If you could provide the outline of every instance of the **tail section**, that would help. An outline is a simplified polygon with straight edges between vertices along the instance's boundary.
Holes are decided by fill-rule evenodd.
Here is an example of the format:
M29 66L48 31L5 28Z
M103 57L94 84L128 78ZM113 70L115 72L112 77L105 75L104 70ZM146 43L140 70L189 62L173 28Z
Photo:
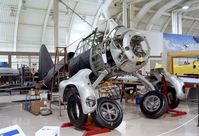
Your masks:
M43 43L40 49L39 58L39 80L43 80L43 79L47 74L49 71L53 66L53 62L51 57L45 45Z

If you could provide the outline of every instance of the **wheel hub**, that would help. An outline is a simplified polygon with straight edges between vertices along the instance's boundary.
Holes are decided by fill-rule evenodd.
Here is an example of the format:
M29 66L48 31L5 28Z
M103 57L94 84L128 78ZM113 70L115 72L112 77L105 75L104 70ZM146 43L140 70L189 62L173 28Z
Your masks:
M160 106L160 102L161 103L159 98L157 96L153 95L146 97L145 102L144 100L144 105L147 110L151 112L152 112L156 111Z
M116 118L117 120L117 118L119 115L117 107L111 103L103 103L100 108L101 109L101 113L104 119L108 121L114 121Z

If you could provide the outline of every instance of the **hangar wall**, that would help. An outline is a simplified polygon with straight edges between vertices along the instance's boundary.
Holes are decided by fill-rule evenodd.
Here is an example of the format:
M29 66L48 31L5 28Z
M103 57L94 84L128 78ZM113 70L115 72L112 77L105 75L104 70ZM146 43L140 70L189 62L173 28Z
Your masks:
M155 65L156 62L159 63L162 61L161 55L163 51L164 46L163 43L163 33L159 32L146 31L142 31L142 32L146 37L149 43L151 50L150 56L152 56L149 59L149 60L145 67L142 68L142 71L145 75L145 73L151 71L149 70L155 67ZM165 66L165 64L162 65Z

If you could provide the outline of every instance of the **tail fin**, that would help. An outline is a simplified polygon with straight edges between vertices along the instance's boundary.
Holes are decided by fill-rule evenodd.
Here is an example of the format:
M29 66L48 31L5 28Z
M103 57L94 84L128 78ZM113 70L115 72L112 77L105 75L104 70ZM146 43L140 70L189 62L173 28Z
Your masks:
M71 58L73 58L75 54L74 52L69 52L67 58L68 58L68 62Z
M40 49L39 58L39 80L43 80L43 79L47 74L49 71L53 66L53 62L49 53L45 45L43 43Z

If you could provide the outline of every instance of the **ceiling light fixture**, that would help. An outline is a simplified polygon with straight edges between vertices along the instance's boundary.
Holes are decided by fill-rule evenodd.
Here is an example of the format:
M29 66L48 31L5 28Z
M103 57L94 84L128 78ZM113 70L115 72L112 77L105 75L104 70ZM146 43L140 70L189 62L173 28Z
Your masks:
M16 9L14 7L10 7L10 16L12 17L16 16Z
M26 0L22 0L22 9L25 10L27 9L26 4Z
M104 20L105 19L103 15L101 14L99 18L99 20Z
M190 7L186 5L185 5L181 8L184 10L186 10Z

